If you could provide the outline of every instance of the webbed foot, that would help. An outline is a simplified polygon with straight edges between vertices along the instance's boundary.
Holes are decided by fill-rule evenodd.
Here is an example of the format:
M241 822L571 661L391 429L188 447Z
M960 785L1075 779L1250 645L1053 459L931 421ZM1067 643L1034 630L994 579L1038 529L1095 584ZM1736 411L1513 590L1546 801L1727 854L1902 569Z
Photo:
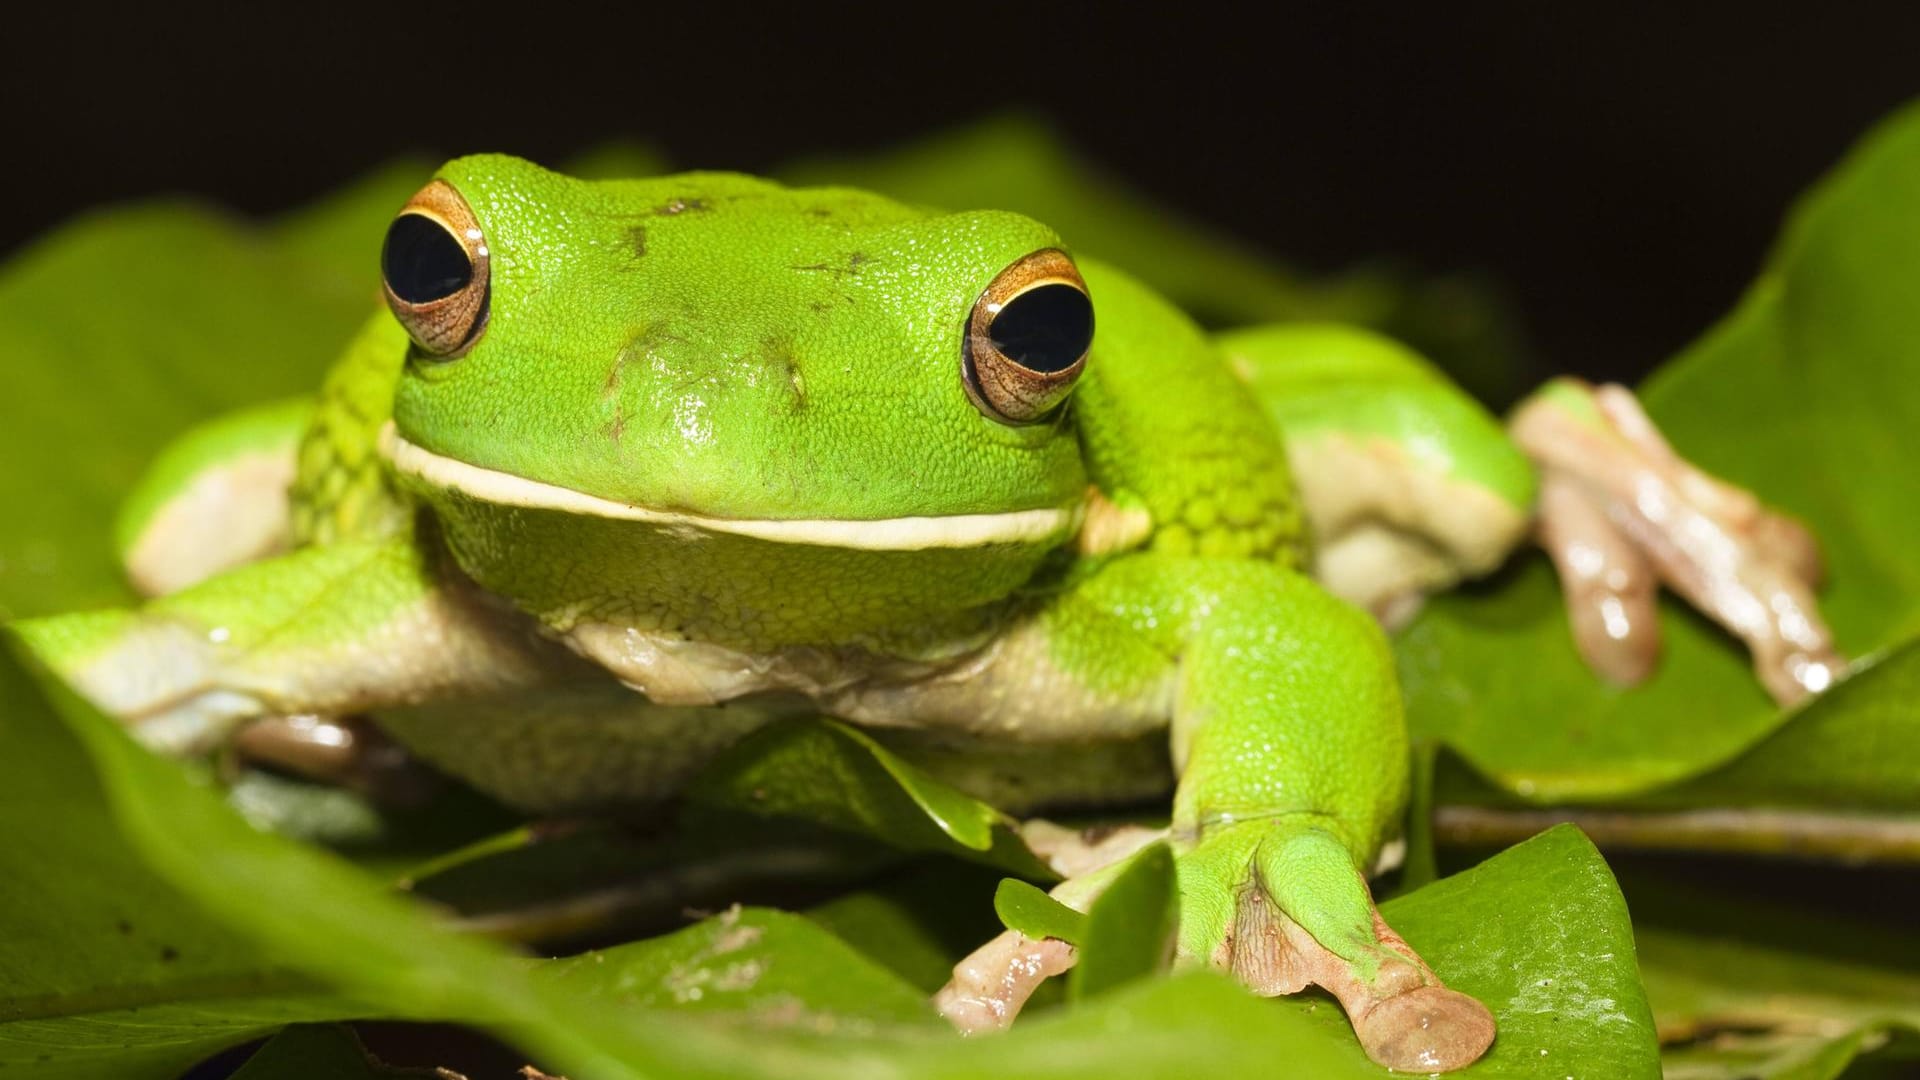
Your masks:
M1497 1033L1493 1015L1476 999L1447 987L1409 945L1381 917L1351 853L1333 834L1314 824L1283 818L1268 822L1248 822L1214 830L1179 861L1182 906L1181 955L1231 972L1252 990L1263 995L1293 994L1313 984L1338 999L1368 1057L1391 1069L1431 1073L1462 1068L1483 1056Z
M1822 572L1817 546L1803 525L1763 506L1753 494L1701 471L1675 453L1626 388L1562 379L1550 384L1516 411L1509 425L1516 443L1537 463L1542 477L1538 537L1556 563L1568 599L1576 644L1589 666L1616 682L1632 685L1651 672L1660 651L1654 597L1662 583L1746 643L1761 683L1784 706L1825 689L1846 669L1813 597Z
M1376 1063L1402 1071L1433 1073L1461 1068L1481 1058L1496 1036L1496 1022L1480 1001L1447 987L1378 913L1352 855L1338 839L1312 822L1286 818L1218 827L1177 856L1181 911L1179 963L1208 965L1230 972L1257 995L1288 995L1316 984L1340 1001L1364 1050ZM937 1009L965 1034L1009 1026L1040 982L1073 966L1073 946L1051 939L1036 941L1009 929L963 960L935 999ZM1092 870L1055 888L1054 897L1077 909L1088 906L1110 874Z

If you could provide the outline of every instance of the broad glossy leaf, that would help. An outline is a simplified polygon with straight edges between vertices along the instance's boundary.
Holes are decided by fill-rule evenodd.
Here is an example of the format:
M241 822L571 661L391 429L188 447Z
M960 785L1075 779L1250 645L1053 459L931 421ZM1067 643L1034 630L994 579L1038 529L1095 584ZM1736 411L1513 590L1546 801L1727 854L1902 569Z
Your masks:
M1057 876L1023 844L1009 816L944 784L858 730L836 721L811 720L777 723L744 738L704 769L685 796L684 822L689 828L712 835L738 827L742 817L765 822L809 822L849 833L876 838L904 851L952 854L1046 881Z
M539 971L539 980L572 995L630 1009L685 1009L707 1014L728 1013L733 1021L827 1033L870 1033L878 1026L930 1026L938 1023L926 995L804 916L762 908L736 908L669 935L550 962Z
M52 807L60 820L91 822L93 847L62 850L7 846L0 857L30 859L10 877L20 883L34 882L37 862L47 864L40 889L10 900L5 1013L27 1021L0 1031L0 1046L23 1065L53 1051L79 1066L98 1064L98 1075L166 1076L193 1058L294 1021L363 1017L458 1020L488 1028L565 1071L619 1080L661 1072L690 1075L763 1075L782 1054L761 1043L737 1041L653 1014L630 1011L532 979L528 968L495 945L439 927L430 914L339 859L249 828L211 789L189 783L177 765L151 755L71 695L58 694L58 718L8 658L0 657L7 709L0 717L9 753L0 756L0 788L50 796L0 804L0 826L10 835L41 830ZM147 1065L145 1073L117 1069L120 1059ZM199 982L169 978L173 969L200 975ZM75 964L82 950L98 950L94 963ZM144 938L143 920L162 938Z
M1898 464L1913 454L1920 417L1920 312L1920 112L1910 108L1883 124L1801 204L1761 277L1731 316L1649 382L1643 400L1682 454L1809 521L1825 545L1831 585L1822 600L1842 647L1853 656L1891 647L1920 631L1920 563L1911 552L1920 532L1920 502ZM1551 570L1536 556L1485 588L1439 599L1398 641L1413 727L1448 744L1484 775L1530 801L1606 801L1672 784L1749 752L1763 760L1771 784L1817 739L1810 732L1833 722L1850 726L1859 753L1828 752L1799 762L1798 790L1910 811L1920 809L1912 779L1876 774L1873 746L1910 746L1920 728L1920 709L1890 670L1848 692L1844 707L1782 715L1765 699L1732 640L1673 602L1663 604L1664 661L1650 682L1632 691L1607 687L1585 670L1574 653ZM1769 737L1782 740L1779 753L1753 749Z
M9 657L0 654L0 834L0 972L0 1067L28 1074L112 1078L171 1077L200 1057L292 1022L350 1017L365 1009L292 970L237 929L213 920L184 892L148 867L112 812L102 778L80 742L54 717L37 687Z
M1450 986L1477 997L1494 1012L1500 1031L1488 1058L1460 1076L1560 1078L1566 1076L1659 1077L1655 1027L1636 971L1634 937L1625 903L1605 861L1579 831L1562 825L1473 867L1381 904L1381 911Z
M1070 1000L1083 1001L1166 969L1172 960L1179 915L1179 908L1172 850L1164 843L1155 843L1131 858L1088 910L1077 962L1069 974L1068 993Z

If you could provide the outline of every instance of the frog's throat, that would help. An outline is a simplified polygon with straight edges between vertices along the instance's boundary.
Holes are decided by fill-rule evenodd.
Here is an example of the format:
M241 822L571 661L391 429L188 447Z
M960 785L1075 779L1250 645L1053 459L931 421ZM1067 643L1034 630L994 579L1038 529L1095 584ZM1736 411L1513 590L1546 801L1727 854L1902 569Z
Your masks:
M1038 508L998 513L916 516L879 519L730 519L632 505L481 467L433 453L404 439L389 420L380 431L380 450L396 471L438 488L455 490L482 502L745 536L774 542L870 550L915 550L975 547L998 544L1031 544L1063 541L1078 528L1078 508Z

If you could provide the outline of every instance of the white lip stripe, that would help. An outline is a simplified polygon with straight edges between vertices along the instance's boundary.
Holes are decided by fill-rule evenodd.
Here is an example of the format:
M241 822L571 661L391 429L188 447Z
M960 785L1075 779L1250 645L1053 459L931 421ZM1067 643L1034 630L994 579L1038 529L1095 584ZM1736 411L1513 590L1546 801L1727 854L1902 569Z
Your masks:
M477 466L439 455L406 441L389 420L380 433L380 450L398 472L495 504L554 510L578 515L695 528L776 542L872 550L917 550L1045 541L1064 538L1074 524L1073 510L1040 508L1000 513L865 519L725 519L627 504Z

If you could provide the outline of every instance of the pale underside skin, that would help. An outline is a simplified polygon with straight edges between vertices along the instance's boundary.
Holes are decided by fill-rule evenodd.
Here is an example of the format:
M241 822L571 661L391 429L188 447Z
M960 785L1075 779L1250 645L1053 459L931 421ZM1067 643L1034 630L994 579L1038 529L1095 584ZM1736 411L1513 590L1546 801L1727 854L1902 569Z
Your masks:
M611 500L473 465L433 453L404 439L390 421L381 431L381 449L396 471L491 504L553 510L584 516L633 521L751 537L768 541L852 549L900 551L971 547L1010 543L1041 543L1065 537L1077 527L1078 508L1045 507L995 513L865 519L733 519L649 508Z
M1047 627L1037 618L1021 618L973 647L939 659L899 660L859 651L798 646L769 653L752 653L606 623L583 623L563 636L569 645L657 704L683 706L713 705L763 693L799 694L824 713L870 727L929 729L1002 742L1065 743L1084 741L1092 731L1104 739L1125 739L1163 728L1173 710L1174 678L1169 674L1140 692L1124 696L1097 692L1057 664L1051 654Z
M296 473L296 460L291 448L271 448L239 455L196 474L191 483L161 506L123 557L130 583L144 596L160 596L180 590L229 567L262 559L285 550L290 539L288 489Z
M1530 521L1526 512L1486 488L1424 468L1399 443L1380 437L1329 431L1288 438L1289 461L1314 537L1314 576L1333 593L1365 608L1391 627L1412 613L1420 596L1494 570L1524 536Z

